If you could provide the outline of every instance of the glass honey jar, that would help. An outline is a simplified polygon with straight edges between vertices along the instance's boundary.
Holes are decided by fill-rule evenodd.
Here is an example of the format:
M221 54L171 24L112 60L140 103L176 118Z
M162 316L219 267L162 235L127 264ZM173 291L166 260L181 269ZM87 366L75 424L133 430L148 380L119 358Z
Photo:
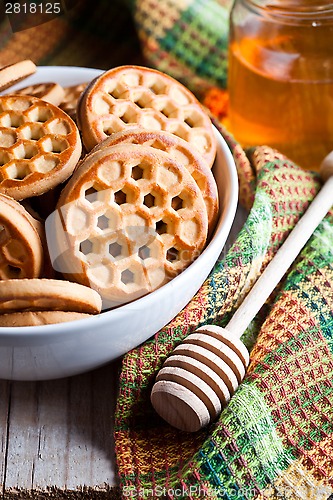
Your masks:
M229 119L229 126L236 139L245 147L266 144L279 150L304 168L317 170L322 160L333 148L333 3L323 0L236 0L231 10L229 54L228 87L230 100Z

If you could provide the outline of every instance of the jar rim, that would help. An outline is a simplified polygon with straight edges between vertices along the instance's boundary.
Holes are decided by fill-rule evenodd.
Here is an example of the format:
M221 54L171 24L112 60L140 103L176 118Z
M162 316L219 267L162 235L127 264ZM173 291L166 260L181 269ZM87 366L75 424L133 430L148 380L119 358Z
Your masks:
M312 23L316 21L323 22L331 22L333 19L333 4L332 2L324 4L323 1L313 2L307 2L301 5L289 1L287 6L281 2L272 0L243 0L251 9L268 17L283 19L287 22L298 21L311 21Z

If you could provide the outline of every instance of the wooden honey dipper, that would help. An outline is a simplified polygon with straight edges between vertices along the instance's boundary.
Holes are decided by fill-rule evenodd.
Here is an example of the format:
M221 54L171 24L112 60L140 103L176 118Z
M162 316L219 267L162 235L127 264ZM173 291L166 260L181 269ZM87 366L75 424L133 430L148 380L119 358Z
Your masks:
M179 345L166 360L162 368L157 375L151 394L151 402L158 414L171 425L181 430L193 432L207 425L216 418L234 393L244 376L249 362L248 351L240 339L243 333L289 268L318 225L333 205L333 151L323 160L320 170L323 180L328 179L309 207L266 268L225 328L212 325L206 325L199 328Z

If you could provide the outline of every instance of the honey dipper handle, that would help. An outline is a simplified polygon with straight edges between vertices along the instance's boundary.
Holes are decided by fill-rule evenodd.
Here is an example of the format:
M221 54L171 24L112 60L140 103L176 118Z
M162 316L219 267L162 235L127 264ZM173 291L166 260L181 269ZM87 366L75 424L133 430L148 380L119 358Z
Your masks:
M253 319L293 262L316 228L333 205L333 177L330 177L323 186L321 190L314 199L309 207L266 268L227 325L226 330L236 337L241 337L247 327Z

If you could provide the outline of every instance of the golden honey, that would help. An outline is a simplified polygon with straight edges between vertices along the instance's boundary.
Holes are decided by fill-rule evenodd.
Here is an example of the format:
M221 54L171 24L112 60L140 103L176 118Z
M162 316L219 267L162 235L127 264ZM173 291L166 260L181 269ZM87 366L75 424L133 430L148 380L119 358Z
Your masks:
M230 97L229 124L231 131L239 142L245 147L262 144L274 147L305 168L318 169L322 160L333 148L333 4L313 1L276 1L269 4L264 1L236 0L231 15L228 86Z

